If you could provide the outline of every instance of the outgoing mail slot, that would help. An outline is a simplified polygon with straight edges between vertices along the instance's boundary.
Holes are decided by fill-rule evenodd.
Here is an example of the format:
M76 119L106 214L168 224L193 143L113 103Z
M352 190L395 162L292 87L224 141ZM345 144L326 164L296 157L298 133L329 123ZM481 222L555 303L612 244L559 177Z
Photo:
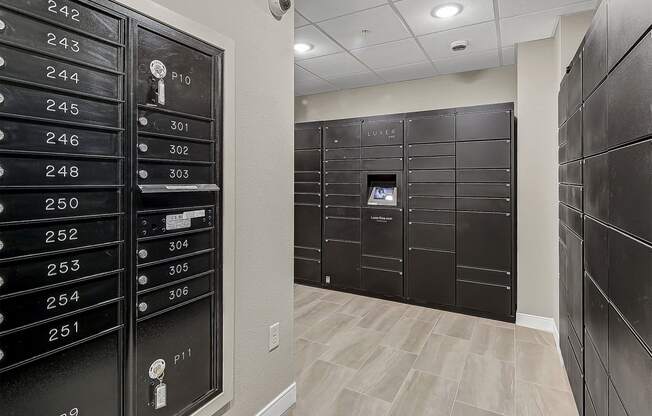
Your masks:
M120 266L119 251L117 247L103 248L69 254L51 256L0 264L0 275L5 283L0 287L0 297L11 294L85 278L118 270Z
M117 70L119 65L120 47L107 44L84 36L77 33L61 29L6 10L0 10L0 18L6 26L0 34L0 40L10 42L65 58L77 62L81 62Z
M138 152L140 158L145 158L166 159L178 161L212 161L212 145L208 142L182 141L157 138L139 137L138 142Z
M213 208L204 208L202 209L197 209L181 211L168 212L160 214L139 214L138 219L138 237L149 237L184 231L194 230L213 226Z
M207 249L212 247L211 232L205 230L205 232L183 235L139 242L138 249L139 264L149 263L179 256L190 253Z
M82 340L114 328L120 324L119 317L119 304L112 304L97 309L52 321L27 329L0 337L0 350L5 355L0 362L0 370L17 364L23 361Z
M49 186L72 185L117 185L120 177L119 162L103 160L38 158L24 157L0 158L0 186Z
M213 139L211 124L209 121L203 121L175 115L171 115L149 110L139 110L138 127L140 133L147 133L160 134L172 136L202 139L209 140Z
M173 261L139 269L137 277L139 291L155 287L209 271L211 268L213 253L206 253L184 258Z
M110 127L119 127L121 123L120 103L110 103L51 92L45 92L30 88L20 87L3 82L0 86L0 113L35 117L48 120L71 122Z
M121 414L120 398L122 393L119 354L122 341L117 333L113 333L52 355L3 373L0 378L0 400L3 416L52 415L58 416L63 412L68 412L72 409L76 409L79 415L114 416Z
M214 183L215 171L214 165L180 164L166 164L146 162L139 162L138 176L139 184L143 185L162 184L207 184Z
M211 279L213 275L211 274L200 277L187 281L145 294L139 295L138 300L138 306L139 310L138 315L141 318L190 300L199 296L209 293L211 289Z
M169 312L148 319L138 323L136 337L136 396L137 416L176 416L191 403L211 391L211 380L214 344L211 335L213 328L211 317L213 306L210 298L206 298ZM152 403L152 390L159 382L150 378L149 373L150 366L157 360L165 360L165 374L163 380L167 387L167 406L156 411Z
M66 0L5 0L4 4L17 8L21 8L49 21L80 30L91 33L99 37L116 42L120 42L120 21L115 17L106 14L77 2L73 2Z
M91 94L109 98L118 99L121 88L121 77L115 74L93 70L67 62L33 54L28 54L7 46L0 46L0 57L4 60L4 64L0 70L0 76L68 90L72 92Z
M44 224L37 225L4 227L0 229L0 241L2 241L0 253L0 258L4 259L14 257L82 247L115 241L119 240L117 219L104 219L100 220L93 220Z
M215 88L213 84L213 57L142 28L138 28L138 82L137 87L138 103L145 105L159 105L166 109L211 118L213 109L212 102L212 94ZM157 96L157 86L158 80L152 72L151 65L153 61L158 61L165 65L166 73L162 79L165 90L165 97L164 104L160 102Z
M112 214L120 212L119 195L118 191L89 191L83 190L54 192L56 191L36 191L4 192L0 193L0 222L10 222L43 219L74 217L103 214Z
M114 299L120 296L120 277L116 275L88 282L75 284L27 295L0 300L0 312L4 318L0 326L0 333L9 330L93 306L100 303Z
M72 127L64 127L37 123L8 120L1 120L0 130L3 134L3 138L0 142L0 150L10 150L55 153L63 153L87 155L120 156L122 146L120 133L106 132L95 130Z

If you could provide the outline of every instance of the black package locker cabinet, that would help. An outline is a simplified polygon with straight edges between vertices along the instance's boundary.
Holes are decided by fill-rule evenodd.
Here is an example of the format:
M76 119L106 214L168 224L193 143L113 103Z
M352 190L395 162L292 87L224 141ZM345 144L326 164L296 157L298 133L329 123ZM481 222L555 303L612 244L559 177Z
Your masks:
M437 111L407 115L405 131L407 184L406 258L407 264L406 295L408 299L419 303L449 305L455 305L455 128L455 113L448 111Z
M360 290L362 286L361 277L361 209L363 197L361 187L361 151L362 119L349 119L333 122L323 123L324 212L323 217L323 264L322 271L324 284L329 287L352 290Z
M404 181L403 177L404 153L404 117L400 115L386 117L367 118L362 122L361 157L362 221L361 272L362 290L383 297L404 298L404 231ZM373 205L369 203L373 188L378 185L397 188L393 205Z
M295 128L294 207L295 235L294 252L294 276L296 281L311 284L320 284L322 280L321 264L322 222L322 128L320 122L298 124Z
M561 86L559 101L569 112L560 117L560 346L579 414L602 416L647 414L652 406L652 324L649 312L652 274L652 117L649 110L652 79L652 3L644 1L603 0ZM574 125L570 90L581 89L583 102L576 114L581 113L581 129ZM573 75L578 60L583 61L581 76ZM562 147L581 149L577 152L561 151Z
M126 18L103 7L88 3L68 2L68 17L46 1L8 1L0 1L0 137L0 401L1 413L7 416L52 414L114 416L122 414L125 329L126 231L125 183L126 103Z
M0 5L0 179L0 399L3 415L97 415L102 416L187 415L221 392L221 173L222 51L110 1L1 0Z

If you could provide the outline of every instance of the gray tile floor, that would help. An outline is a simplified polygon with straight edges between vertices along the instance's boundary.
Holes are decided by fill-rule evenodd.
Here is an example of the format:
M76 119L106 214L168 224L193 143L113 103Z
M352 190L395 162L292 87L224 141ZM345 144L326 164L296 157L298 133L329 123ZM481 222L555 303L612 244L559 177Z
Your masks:
M551 334L500 322L298 285L295 289L295 371L297 383L297 403L287 416L577 416L577 411Z

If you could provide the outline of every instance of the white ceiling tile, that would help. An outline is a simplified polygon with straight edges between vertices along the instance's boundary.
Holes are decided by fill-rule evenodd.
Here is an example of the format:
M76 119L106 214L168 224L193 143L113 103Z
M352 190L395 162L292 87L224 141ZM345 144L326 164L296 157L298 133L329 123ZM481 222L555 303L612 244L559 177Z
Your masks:
M295 9L307 18L314 22L317 22L377 6L387 4L387 0L296 0Z
M295 75L295 95L307 95L336 90L337 88L325 81L296 65L294 71Z
M380 78L372 72L367 72L363 73L355 74L329 78L329 82L338 87L343 89L363 87L381 84L384 83L384 80Z
M308 25L310 22L304 18L296 12L294 14L294 27L297 28Z
M426 51L433 60L437 60L451 58L467 54L475 53L488 50L493 50L498 48L497 34L495 22L492 21L475 25L432 34L419 37L421 43ZM464 40L469 42L467 49L465 51L453 52L450 47L451 42L458 40Z
M426 34L484 22L494 19L493 0L456 0L455 3L460 4L463 8L462 12L458 15L448 19L435 18L432 14L433 9L444 4L451 3L451 0L404 0L394 3L406 20L410 27L417 36ZM531 0L534 1L544 1L542 0Z
M465 55L459 57L435 61L434 64L439 73L444 74L491 68L499 66L499 61L498 50L491 51L488 51Z
M377 69L397 66L424 61L426 58L422 50L420 49L415 40L411 38L395 42L359 49L353 50L352 53L372 69Z
M322 29L342 45L349 49L355 49L393 41L408 38L410 35L399 18L389 5L376 8L326 21L319 24ZM363 34L363 30L368 31Z
M592 1L585 1L566 6L547 10L535 13L507 18L500 20L501 32L501 37L503 46L511 46L517 43L548 38L554 35L559 16L581 12L592 8Z
M578 0L535 0L498 0L500 17L505 18L519 15L528 14L545 10L558 8L571 5L575 5L579 3L587 3L588 10L597 7L597 0L586 1Z
M295 43L306 43L312 45L314 49L302 54L295 53L295 60L299 61L320 56L341 52L342 50L338 45L321 32L314 26L306 26L295 30Z
M350 55L347 53L343 52L336 54L314 58L298 62L300 66L321 77L326 78L363 73L368 71L363 65Z
M428 60L423 62L415 63L377 70L377 74L387 82L395 82L418 79L432 77L437 74L432 65Z
M513 45L512 47L502 48L502 53L503 65L514 65L516 62L516 53L515 48Z

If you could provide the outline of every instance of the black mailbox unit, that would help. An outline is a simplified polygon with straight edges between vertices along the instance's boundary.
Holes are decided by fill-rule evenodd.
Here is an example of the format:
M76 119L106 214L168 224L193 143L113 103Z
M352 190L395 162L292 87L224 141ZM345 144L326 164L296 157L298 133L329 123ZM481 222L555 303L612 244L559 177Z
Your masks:
M450 309L514 322L516 312L515 239L515 140L513 103L310 123L297 124L295 131L297 162L306 167L308 160L298 148L305 147L307 131L314 135L313 146L318 143L317 135L319 126L323 126L323 167L324 171L322 281L295 275L295 281ZM296 241L314 241L321 231L302 210L295 210ZM295 251L295 268L303 274L306 251ZM307 190L306 185L297 179L295 189ZM310 195L313 205L318 203L318 195ZM317 166L318 159L316 155L309 166ZM568 170L567 176L577 175L576 171Z
M222 51L107 0L0 0L0 409L3 416L52 415L78 416L88 414L103 416L187 415L221 392L221 165Z
M648 414L652 404L652 323L650 297L652 290L652 118L650 111L652 76L652 3L646 1L603 0L596 12L593 21L562 82L559 95L560 109L559 197L560 233L560 348L580 415L629 415Z

